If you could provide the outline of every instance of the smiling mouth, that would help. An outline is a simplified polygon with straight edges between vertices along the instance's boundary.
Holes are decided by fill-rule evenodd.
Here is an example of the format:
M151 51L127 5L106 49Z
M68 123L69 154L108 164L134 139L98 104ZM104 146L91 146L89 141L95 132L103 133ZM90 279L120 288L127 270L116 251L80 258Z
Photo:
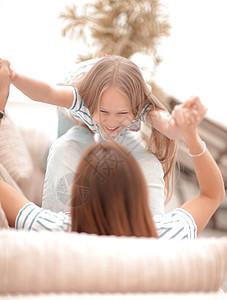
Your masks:
M118 129L119 127L120 129L120 126L114 127L110 127L106 126L106 128L110 131L114 131Z

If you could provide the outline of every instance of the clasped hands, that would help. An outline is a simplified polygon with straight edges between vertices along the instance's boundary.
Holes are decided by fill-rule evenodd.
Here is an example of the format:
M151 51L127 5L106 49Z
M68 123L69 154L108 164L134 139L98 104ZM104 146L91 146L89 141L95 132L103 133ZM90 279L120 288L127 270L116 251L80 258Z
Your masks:
M175 106L172 112L170 122L169 120L171 128L178 127L181 129L182 133L185 131L195 130L202 120L206 114L207 110L207 109L202 103L199 97L191 97L190 99L179 105Z

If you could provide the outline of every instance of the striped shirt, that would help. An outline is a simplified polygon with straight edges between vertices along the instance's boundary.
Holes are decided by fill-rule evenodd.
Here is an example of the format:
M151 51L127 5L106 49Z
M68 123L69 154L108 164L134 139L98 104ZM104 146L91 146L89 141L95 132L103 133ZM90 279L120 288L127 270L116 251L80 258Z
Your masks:
M74 94L74 98L73 103L70 109L69 110L72 116L77 120L87 125L93 132L101 134L100 127L96 124L94 122L89 110L85 105L76 88L74 86L73 88ZM80 63L75 65L74 69L70 71L65 80L66 84L72 84L73 86L73 82L91 69L94 64L100 60L100 58L96 59L93 59L86 61ZM137 119L139 120L133 120L129 127L123 130L138 131L139 131L141 127L141 121L145 122L146 114L148 110L151 106L151 104L149 104L144 107L140 113L137 114L141 117ZM151 85L148 85L150 89L151 89Z
M22 229L30 231L56 231L71 232L71 219L70 215L61 212L55 213L49 210L43 209L39 207L33 203L29 203L22 207L17 216L15 224L15 229ZM159 238L166 239L176 239L180 240L185 239L196 239L197 234L197 228L193 218L188 212L182 209L178 208L167 214L154 216L154 220Z

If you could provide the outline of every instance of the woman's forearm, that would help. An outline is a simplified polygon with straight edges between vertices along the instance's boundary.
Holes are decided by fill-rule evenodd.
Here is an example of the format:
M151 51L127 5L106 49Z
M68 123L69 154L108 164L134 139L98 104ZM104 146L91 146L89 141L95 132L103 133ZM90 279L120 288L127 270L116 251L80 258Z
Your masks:
M1 110L0 124L1 126L2 120L3 115L4 117L4 112L8 97L9 93L10 80L9 63L8 61L2 61L0 58L0 112Z
M185 136L184 138L188 147L190 155L194 156L192 157L197 178L199 183L200 193L199 195L186 201L181 207L183 209L189 212L192 216L197 226L197 234L199 234L205 227L225 196L225 192L223 179L220 171L217 165L209 152L205 147L200 138L196 133L194 136Z
M205 144L201 140L201 139L197 133L196 134L189 136L185 134L184 139L188 148L189 153L191 154L200 189L200 193L210 198L215 199L219 204L223 200L225 193L223 180L222 175L215 161L211 155L208 149L205 150ZM202 153L202 155L197 155Z
M0 122L0 127L3 119L2 116L3 116L4 118L3 113L5 114L5 106L8 98L9 92L10 91L6 89L0 92L0 109L1 113Z
M13 227L15 226L15 221L20 209L26 204L30 202L22 195L12 187L6 183L4 181L0 180L0 202L3 209L5 213L7 219L10 226Z

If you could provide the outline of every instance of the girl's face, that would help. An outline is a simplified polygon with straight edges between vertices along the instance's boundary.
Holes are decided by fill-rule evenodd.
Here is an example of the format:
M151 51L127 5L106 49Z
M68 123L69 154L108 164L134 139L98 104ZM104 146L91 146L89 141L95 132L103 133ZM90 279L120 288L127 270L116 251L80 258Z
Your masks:
M124 95L115 87L111 87L104 91L100 99L100 104L98 110L97 109L93 115L94 122L98 124L104 131L107 136L112 136L112 137L116 136L125 128L129 126L134 118L133 113L132 115L132 110L129 99Z

